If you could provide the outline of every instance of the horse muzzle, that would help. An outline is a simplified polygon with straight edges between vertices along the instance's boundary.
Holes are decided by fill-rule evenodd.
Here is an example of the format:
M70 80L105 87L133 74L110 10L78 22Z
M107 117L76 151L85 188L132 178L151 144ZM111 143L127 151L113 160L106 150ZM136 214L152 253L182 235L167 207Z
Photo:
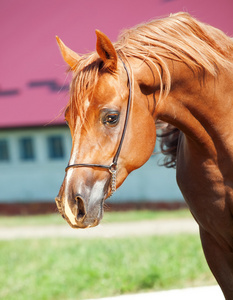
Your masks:
M55 199L59 212L72 228L85 228L97 226L101 220L103 216L103 207L104 201L107 197L109 181L109 176L105 179L95 181L90 184L78 183L73 181L69 184L65 181L60 189L58 197Z
M68 223L72 228L87 228L97 226L101 220L103 216L103 200L97 201L99 202L94 204L96 205L91 205L87 203L79 193L73 200L60 199L62 198L56 196L55 200L57 205L58 210L62 216Z

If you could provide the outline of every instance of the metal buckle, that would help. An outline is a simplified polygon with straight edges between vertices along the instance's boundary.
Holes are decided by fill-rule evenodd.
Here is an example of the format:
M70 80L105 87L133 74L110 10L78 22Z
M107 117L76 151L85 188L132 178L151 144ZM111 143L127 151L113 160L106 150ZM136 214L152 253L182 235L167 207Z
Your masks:
M109 198L113 195L116 190L116 177L117 169L117 165L116 163L112 163L109 168L109 172L111 173L111 192Z

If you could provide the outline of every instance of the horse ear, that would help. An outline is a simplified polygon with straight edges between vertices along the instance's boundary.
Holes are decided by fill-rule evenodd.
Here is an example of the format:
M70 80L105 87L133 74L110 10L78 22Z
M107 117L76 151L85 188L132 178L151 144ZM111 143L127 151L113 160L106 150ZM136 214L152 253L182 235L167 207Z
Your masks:
M100 31L98 30L96 30L97 39L96 48L97 52L104 63L104 67L110 71L111 72L115 72L117 69L117 53L112 43L108 37Z
M77 65L78 61L80 60L80 56L75 52L68 48L61 40L57 35L56 38L56 39L62 55L65 62L69 65L72 70L74 70Z

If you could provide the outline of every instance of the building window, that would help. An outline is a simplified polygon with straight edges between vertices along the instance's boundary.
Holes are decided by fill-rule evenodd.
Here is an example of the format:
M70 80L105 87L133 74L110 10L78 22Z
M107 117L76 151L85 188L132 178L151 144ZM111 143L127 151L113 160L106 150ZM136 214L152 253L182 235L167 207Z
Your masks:
M48 142L49 158L52 159L60 159L64 158L64 149L63 140L61 136L50 136L52 137L48 137Z
M33 139L29 137L30 138L22 138L19 140L20 148L20 158L23 160L33 160L35 157L34 148Z
M3 139L1 140L0 141L0 160L1 162L5 161L9 161L10 157L9 152L9 148L8 141L4 139Z

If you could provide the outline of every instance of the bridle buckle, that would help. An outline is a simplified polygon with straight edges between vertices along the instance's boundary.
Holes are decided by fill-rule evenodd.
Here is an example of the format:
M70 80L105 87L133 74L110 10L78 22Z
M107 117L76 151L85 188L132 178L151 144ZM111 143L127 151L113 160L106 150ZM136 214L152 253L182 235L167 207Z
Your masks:
M110 181L111 187L111 192L109 198L113 195L116 190L116 179L117 169L117 165L116 163L112 163L109 168L109 172L111 173L111 183Z

